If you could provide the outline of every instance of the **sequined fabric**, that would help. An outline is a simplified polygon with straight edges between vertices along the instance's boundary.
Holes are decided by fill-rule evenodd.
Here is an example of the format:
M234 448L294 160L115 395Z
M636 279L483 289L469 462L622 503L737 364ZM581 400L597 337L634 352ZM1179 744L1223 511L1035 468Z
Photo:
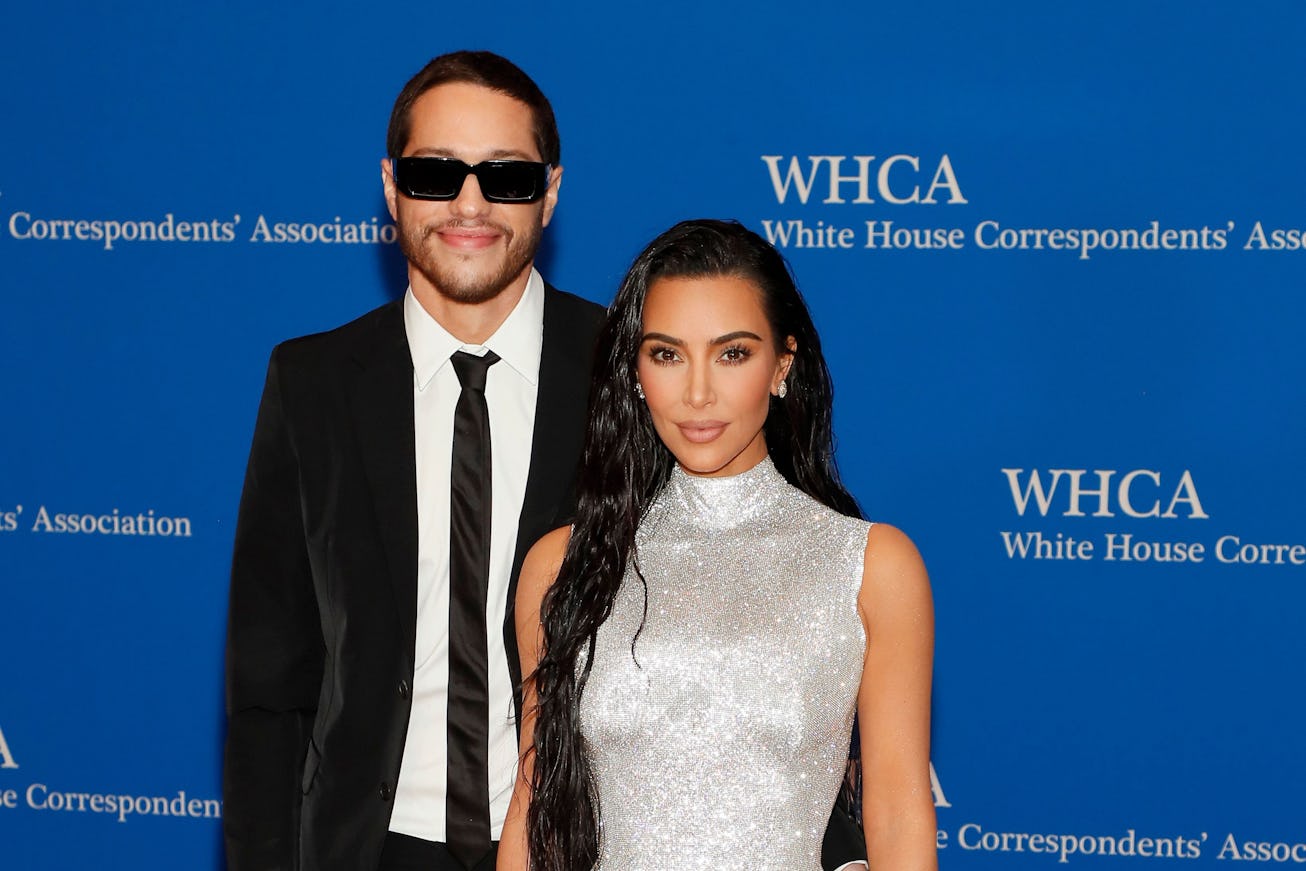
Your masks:
M866 641L857 609L868 523L838 515L787 484L768 459L741 476L697 479L677 469L641 526L637 539L638 563L647 584L647 619L631 649L644 612L644 586L629 569L610 616L599 631L592 672L581 701L581 726L593 767L600 819L601 871L702 871L734 868L819 871L820 846L844 768Z

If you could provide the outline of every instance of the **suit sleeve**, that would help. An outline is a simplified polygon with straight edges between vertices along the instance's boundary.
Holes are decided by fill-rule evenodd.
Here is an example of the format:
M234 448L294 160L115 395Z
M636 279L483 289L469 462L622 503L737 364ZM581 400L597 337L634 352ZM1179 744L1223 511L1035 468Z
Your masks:
M849 863L860 862L864 864L867 860L867 852L863 835L858 823L837 803L832 812L823 841L821 856L821 863L824 871L839 871Z
M274 350L257 418L236 527L230 591L226 668L228 730L224 769L224 829L229 871L296 871L302 784L323 666L323 640L307 549L299 483L299 467L291 437L277 354Z

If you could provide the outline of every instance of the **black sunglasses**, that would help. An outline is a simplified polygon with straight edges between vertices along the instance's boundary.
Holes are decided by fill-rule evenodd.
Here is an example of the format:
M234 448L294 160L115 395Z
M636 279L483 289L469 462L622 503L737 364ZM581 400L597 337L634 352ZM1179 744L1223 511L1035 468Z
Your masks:
M401 157L393 161L394 180L399 190L408 197L426 200L452 200L457 198L468 173L476 175L483 199L493 203L529 203L539 201L546 192L550 167L547 163L519 160L487 160L472 166L458 159L439 157Z

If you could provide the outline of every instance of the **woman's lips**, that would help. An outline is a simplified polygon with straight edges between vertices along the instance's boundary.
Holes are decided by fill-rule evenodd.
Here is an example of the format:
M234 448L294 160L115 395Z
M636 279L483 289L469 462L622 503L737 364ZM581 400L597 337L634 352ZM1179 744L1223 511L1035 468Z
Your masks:
M723 432L727 425L724 421L694 421L692 422L678 423L677 425L685 439L694 443L705 443L714 440Z

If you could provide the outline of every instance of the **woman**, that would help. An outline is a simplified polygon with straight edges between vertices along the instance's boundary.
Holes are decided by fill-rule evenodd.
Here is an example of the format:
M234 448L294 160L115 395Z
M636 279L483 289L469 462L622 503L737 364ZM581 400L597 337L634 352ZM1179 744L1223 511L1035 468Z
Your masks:
M517 594L516 619L524 674L523 763L500 846L499 871L621 871L735 868L817 871L823 831L841 782L854 714L859 715L864 789L862 810L871 869L919 871L937 866L928 754L933 609L925 569L911 541L893 527L862 522L856 503L837 481L832 452L830 381L812 321L779 253L739 223L691 220L662 233L635 261L610 308L598 347L576 522L543 538L526 557Z

